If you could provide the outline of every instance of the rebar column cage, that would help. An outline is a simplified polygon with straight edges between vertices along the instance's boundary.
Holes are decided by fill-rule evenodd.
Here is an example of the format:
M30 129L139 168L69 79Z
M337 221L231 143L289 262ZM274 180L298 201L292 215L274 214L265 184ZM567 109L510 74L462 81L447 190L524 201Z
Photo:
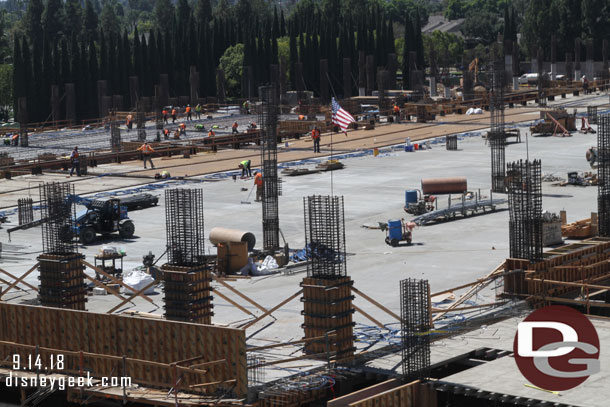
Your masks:
M344 205L343 196L315 196L304 197L304 208L305 230L306 249L310 254L311 261L307 265L307 277L333 279L347 276L346 259Z
M137 108L136 115L136 121L138 140L141 141L146 141L145 119L146 121L145 112L145 107L143 102L140 98L136 104Z
M598 124L598 119L597 121L598 115L598 107L596 106L587 106L587 117L589 124Z
M205 264L203 193L203 189L167 189L165 193L166 221L166 230L168 261L169 265L189 267Z
M21 225L33 222L34 218L33 213L33 202L32 198L23 198L18 200L18 224Z
M533 262L542 260L543 256L542 231L542 199L541 176L541 160L527 161L521 160L508 164L507 175L508 198L510 222L509 226L510 242L510 258L527 259Z
M43 253L47 254L62 255L77 253L77 243L74 238L73 227L75 216L74 206L71 197L74 196L74 187L72 183L61 183L55 182L53 183L40 184L39 188L41 208L42 229Z
M110 125L111 139L111 147L112 151L121 151L121 134L118 121L117 122L116 110L112 110L109 116Z
M430 293L428 280L406 279L400 282L401 316L402 346L402 361L403 377L407 380L424 379L428 377L430 368L430 337L428 333L431 325L430 304Z
M491 160L492 192L505 193L505 147L506 143L505 126L504 95L504 64L500 61L495 61L492 66L492 74L490 90L490 114L491 124L488 139L491 151Z
M277 131L278 103L275 86L259 86L259 93L261 105L259 111L259 121L261 128L261 157L263 181L262 208L263 238L263 249L268 252L274 251L280 247L279 236L279 197L280 193L277 163Z
M601 114L597 116L598 125L598 129L597 133L598 137L598 225L599 235L605 237L610 237L610 114Z

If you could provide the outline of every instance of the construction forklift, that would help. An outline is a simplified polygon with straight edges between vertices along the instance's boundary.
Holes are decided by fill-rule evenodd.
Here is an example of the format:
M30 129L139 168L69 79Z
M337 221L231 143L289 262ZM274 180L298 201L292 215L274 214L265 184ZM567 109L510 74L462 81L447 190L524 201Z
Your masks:
M84 203L87 209L84 213L77 215L76 221L73 229L73 233L78 236L81 243L85 245L91 244L95 241L98 234L106 236L118 232L121 237L127 239L133 237L135 230L135 226L133 222L127 215L127 208L120 205L120 200L114 198L103 201L95 200Z

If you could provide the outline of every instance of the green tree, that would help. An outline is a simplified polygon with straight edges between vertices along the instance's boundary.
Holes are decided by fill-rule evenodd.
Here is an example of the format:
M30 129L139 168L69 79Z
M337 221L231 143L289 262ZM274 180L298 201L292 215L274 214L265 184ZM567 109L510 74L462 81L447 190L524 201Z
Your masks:
M243 72L244 45L240 43L226 49L220 60L219 68L223 70L225 74L227 95L234 96L238 96L241 88L241 80Z
M50 38L56 39L60 35L64 29L63 24L64 20L64 16L63 3L61 0L48 0L47 2L45 11L42 18L44 30L46 35Z
M120 27L116 11L116 5L109 1L107 1L104 5L102 9L101 18L101 27L105 33L109 36L118 36L120 32Z
M211 5L210 0L198 0L195 9L195 20L198 25L203 24L209 22L212 16L212 9Z
M65 13L64 14L65 19L64 28L65 33L68 38L70 38L73 32L80 32L82 25L82 15L83 11L79 0L66 0L64 8Z
M8 121L9 117L13 104L13 89L12 85L13 79L13 67L9 64L2 64L0 67L0 120Z
M90 0L86 0L85 4L85 8L83 24L83 32L86 36L87 40L92 38L97 40L98 21L98 17L92 2Z
M487 11L477 11L473 10L468 12L467 16L461 27L461 32L466 38L477 39L483 44L488 45L496 41L498 33L503 31L502 22L500 22L495 14Z
M464 18L466 14L467 8L463 0L449 0L447 7L445 10L444 16L449 20L453 20L461 18Z
M170 0L156 0L155 4L154 13L155 19L157 26L163 32L172 30L174 18L174 6Z
M31 0L28 4L25 19L25 31L29 40L33 44L38 44L41 46L43 36L42 21L42 17L44 9L43 5L42 0Z

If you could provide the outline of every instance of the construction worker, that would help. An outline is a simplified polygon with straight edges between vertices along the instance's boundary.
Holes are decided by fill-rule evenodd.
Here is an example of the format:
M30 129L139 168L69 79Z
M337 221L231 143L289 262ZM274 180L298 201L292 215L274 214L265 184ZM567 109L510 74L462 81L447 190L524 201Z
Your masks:
M238 125L237 121L235 121L232 126L232 134L238 134Z
M163 129L164 139L169 139L170 132L169 129L165 128Z
M212 139L208 141L211 143L212 143L212 150L213 152L217 152L217 147L214 141L215 133L212 127L208 132L208 138L210 138Z
M246 176L252 176L251 169L251 161L249 160L245 160L241 162L240 163L238 166L242 171L242 173L241 177L243 178Z
M180 139L180 129L177 128L174 133L174 139Z
M255 202L260 202L262 198L263 190L263 179L262 174L257 171L255 171L254 176L254 183L256 187L256 197Z
M588 94L589 82L585 75L583 75L581 80L582 82L583 89L585 94Z
M180 123L179 127L180 131L181 136L182 135L186 135L186 124L184 123Z
M73 150L70 157L71 163L71 168L69 178L73 175L74 170L76 170L77 176L80 176L80 170L79 155L78 148L76 145Z
M202 119L201 118L202 108L201 104L198 103L195 108L195 110L197 114L198 120Z
M163 118L164 122L164 124L168 124L168 113L167 109L164 108L162 111Z
M11 136L11 143L13 146L17 146L19 141L19 133L16 133Z
M185 110L186 112L187 117L186 120L188 121L192 121L191 109L190 105L187 105Z
M250 113L250 104L249 100L245 100L247 101L244 101L243 106L245 113L249 115Z
M151 158L154 151L154 149L145 141L137 150L142 152L142 158L144 163L144 167L146 170L146 162L149 161L152 169L154 169L155 168Z
M301 114L298 116L298 120L300 121L304 121L305 120L305 116Z
M255 122L253 121L252 120L249 124L248 129L253 130L257 129L257 126Z
M175 123L176 121L177 115L177 111L175 107L173 107L171 113L172 119L172 123Z
M316 125L312 131L312 138L314 146L314 153L320 153L320 131Z
M133 116L130 114L129 113L126 117L126 123L127 131L131 130L132 128L132 124Z

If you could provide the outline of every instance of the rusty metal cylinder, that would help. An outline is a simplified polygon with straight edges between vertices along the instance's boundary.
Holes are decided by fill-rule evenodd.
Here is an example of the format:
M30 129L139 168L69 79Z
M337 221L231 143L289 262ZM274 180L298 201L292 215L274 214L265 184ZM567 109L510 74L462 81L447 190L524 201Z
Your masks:
M443 194L462 193L467 191L467 181L466 177L452 177L450 178L430 178L421 180L421 190L424 195L437 194Z
M251 251L254 247L256 243L256 238L254 234L250 232L242 231L238 230L219 227L215 227L210 231L209 238L210 242L215 245L219 243L236 242L247 242L248 246L248 251Z

